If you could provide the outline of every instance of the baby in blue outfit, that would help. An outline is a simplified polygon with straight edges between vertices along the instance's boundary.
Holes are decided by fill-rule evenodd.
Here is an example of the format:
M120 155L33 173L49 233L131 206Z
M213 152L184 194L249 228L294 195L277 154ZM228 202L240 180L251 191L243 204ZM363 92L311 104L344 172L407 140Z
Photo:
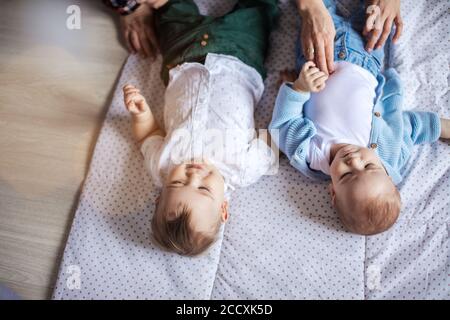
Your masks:
M370 53L366 52L361 34L365 20L364 8L347 18L337 15L334 1L323 1L332 16L336 28L335 47L335 72L329 76L322 72L311 62L306 62L298 44L297 66L300 70L298 78L284 84L280 87L269 128L275 141L279 141L279 149L286 154L293 166L305 175L314 179L331 179L330 190L332 203L346 228L353 233L371 235L385 231L393 225L398 218L401 207L401 198L396 186L402 179L400 172L408 160L413 146L417 144L434 142L440 138L450 138L450 119L440 119L436 112L402 111L402 90L399 76L394 69L390 68L382 72L384 57L384 47Z

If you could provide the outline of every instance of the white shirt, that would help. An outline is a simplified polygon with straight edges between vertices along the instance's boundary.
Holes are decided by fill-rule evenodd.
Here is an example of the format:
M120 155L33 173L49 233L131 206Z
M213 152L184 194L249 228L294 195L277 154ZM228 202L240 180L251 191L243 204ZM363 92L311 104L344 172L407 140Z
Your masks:
M147 168L155 185L162 187L165 178L174 166L193 159L204 159L215 165L224 177L226 189L246 186L255 182L273 167L275 159L274 152L261 140L256 137L254 118L254 108L258 103L262 95L264 87L260 74L253 68L245 64L235 57L209 53L204 64L196 63L185 63L170 70L170 80L165 93L164 122L167 137L157 136L148 137L143 143L141 148Z
M312 94L304 109L305 114L315 125L317 133L311 140L307 161L312 169L319 170L330 175L330 149L333 144L347 143L366 147L370 138L372 114L376 96L375 90L378 84L377 79L367 70L357 65L344 61L336 62L336 69L326 82L326 86L322 91Z

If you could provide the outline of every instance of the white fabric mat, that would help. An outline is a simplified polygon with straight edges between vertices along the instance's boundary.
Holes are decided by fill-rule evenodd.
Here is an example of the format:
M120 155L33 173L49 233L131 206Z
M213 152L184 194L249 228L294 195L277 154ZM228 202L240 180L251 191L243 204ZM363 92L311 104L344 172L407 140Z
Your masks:
M255 185L233 193L230 210L230 220L223 229L220 238L208 254L199 258L189 258L159 251L149 242L150 222L157 193L144 170L141 154L131 138L130 120L123 106L121 88L126 82L140 87L161 120L164 88L159 78L160 59L153 64L130 56L125 66L98 140L65 250L53 299L285 299L402 299L450 299L449 282L450 146L443 142L417 147L405 170L405 178L400 187L404 207L396 226L384 234L370 237L357 236L346 232L330 205L326 184L309 181L292 168L282 156L279 175L265 177ZM404 82L405 108L437 111L441 116L450 117L449 98L449 3L445 0L423 1L401 0L405 29L399 45L394 48L391 62L398 70ZM271 49L267 61L269 74L263 99L255 114L257 125L265 128L270 120L277 89L278 71L294 65L295 39L298 33L298 19L294 3L281 1L282 16L279 27L272 35ZM198 0L201 11L216 14L224 13L234 5L234 0L209 1ZM352 1L341 1L346 6Z

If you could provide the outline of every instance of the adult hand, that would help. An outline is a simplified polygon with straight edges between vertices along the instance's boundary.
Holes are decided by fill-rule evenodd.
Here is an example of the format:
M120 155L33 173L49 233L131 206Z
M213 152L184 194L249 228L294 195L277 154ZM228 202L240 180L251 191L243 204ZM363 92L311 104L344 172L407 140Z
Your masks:
M141 4L145 3L151 6L152 8L157 9L162 6L168 2L168 0L137 0L137 2Z
M367 38L366 50L369 52L374 49L378 49L384 45L391 31L394 22L396 29L392 42L396 43L400 37L403 29L403 22L400 13L400 0L366 0L367 12L367 20L362 34Z
M153 9L147 4L143 3L132 13L125 16L121 16L120 21L122 30L127 47L130 52L134 54L137 53L145 58L149 57L154 60L159 50L157 38L154 31L153 16Z
M334 39L336 32L332 18L323 3L323 1L313 1L297 0L301 18L301 38L302 48L305 58L310 61L314 61L320 70L327 74L334 72Z

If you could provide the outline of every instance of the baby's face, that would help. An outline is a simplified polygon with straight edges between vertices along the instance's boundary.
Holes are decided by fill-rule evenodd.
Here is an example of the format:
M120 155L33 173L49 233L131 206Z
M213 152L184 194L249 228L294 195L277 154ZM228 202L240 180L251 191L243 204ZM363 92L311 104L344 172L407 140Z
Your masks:
M165 200L166 212L175 212L178 206L186 204L191 210L191 225L198 231L209 232L217 223L219 219L226 221L228 217L227 207L227 203L224 199L224 179L218 170L212 165L205 163L185 163L175 167L169 174L162 191L162 196Z
M393 188L393 184L391 179L388 175L376 153L371 149L366 148L354 145L346 145L338 150L330 166L330 173L332 181L332 201L335 205L335 197L339 197L341 203L347 203L351 206L353 202L363 201L369 197L380 195Z

